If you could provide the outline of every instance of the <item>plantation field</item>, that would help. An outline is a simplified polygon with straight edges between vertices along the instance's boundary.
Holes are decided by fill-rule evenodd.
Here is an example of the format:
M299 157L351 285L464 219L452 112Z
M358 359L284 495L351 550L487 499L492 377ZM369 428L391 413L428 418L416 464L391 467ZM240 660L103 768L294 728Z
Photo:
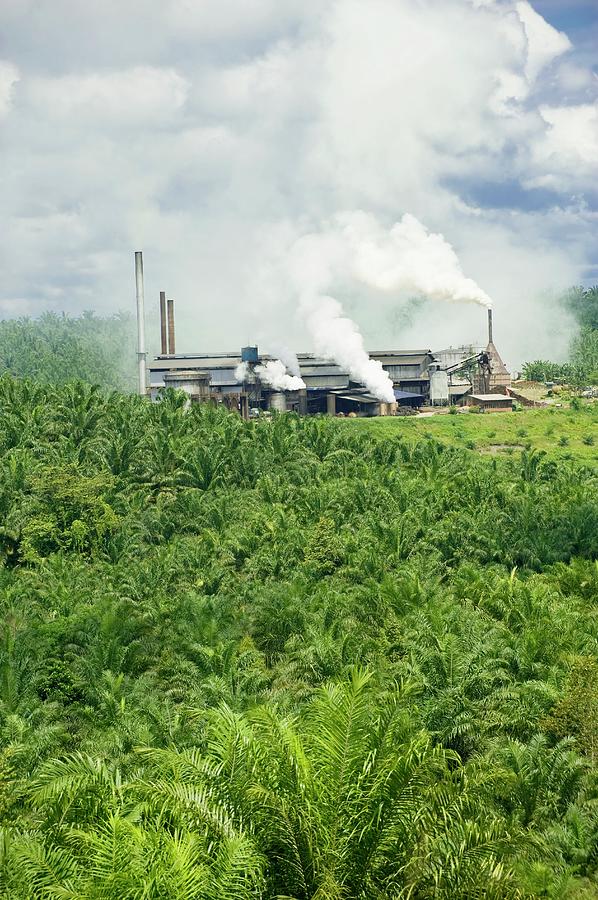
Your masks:
M598 900L598 468L584 464L596 450L582 438L596 427L596 410L355 421L283 415L251 421L205 403L186 409L184 394L167 390L160 404L78 383L60 385L4 377L0 388L0 897L15 900L355 900ZM550 451L486 454L460 444L461 441L525 441Z
M591 465L598 465L598 404L587 404L579 410L562 408L526 409L511 413L477 413L440 414L428 417L380 417L369 419L345 419L346 427L364 430L377 437L400 436L413 443L423 438L433 438L447 445L478 451L486 455L510 455L523 449L543 451L553 459L578 460Z

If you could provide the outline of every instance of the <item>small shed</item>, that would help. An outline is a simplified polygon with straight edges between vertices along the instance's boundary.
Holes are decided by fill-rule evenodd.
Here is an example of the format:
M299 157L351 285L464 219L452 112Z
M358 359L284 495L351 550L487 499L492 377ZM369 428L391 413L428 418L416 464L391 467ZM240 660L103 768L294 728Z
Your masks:
M335 400L335 412L347 415L353 413L358 416L376 416L382 414L381 406L386 406L386 404L382 404L380 400L369 394L356 391L349 393L328 394L329 398L334 396ZM331 403L329 401L328 411L333 415Z
M510 397L502 394L496 393L492 394L468 394L463 398L462 405L469 407L476 407L485 412L513 411L513 402Z
M397 402L399 406L404 406L417 409L422 405L424 399L422 395L418 393L400 390L395 388L394 393Z

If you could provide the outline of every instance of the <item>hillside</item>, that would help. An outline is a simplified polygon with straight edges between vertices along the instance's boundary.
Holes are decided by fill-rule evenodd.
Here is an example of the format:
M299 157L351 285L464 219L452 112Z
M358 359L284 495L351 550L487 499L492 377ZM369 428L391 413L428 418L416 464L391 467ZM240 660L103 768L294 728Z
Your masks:
M598 474L580 458L556 458L533 449L495 456L435 439L434 424L397 420L368 429L357 423L286 416L244 424L237 416L204 405L185 413L181 396L170 394L159 404L78 384L59 387L5 377L0 378L2 640L0 650L0 893L11 900L74 898L227 900L524 897L592 898L598 896ZM500 427L471 416L484 429ZM555 438L566 420L555 417Z

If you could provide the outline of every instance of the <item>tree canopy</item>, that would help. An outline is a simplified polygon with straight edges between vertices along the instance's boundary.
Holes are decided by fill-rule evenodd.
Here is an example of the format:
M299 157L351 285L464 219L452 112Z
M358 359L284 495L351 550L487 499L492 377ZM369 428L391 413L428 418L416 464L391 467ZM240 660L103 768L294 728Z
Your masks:
M234 414L206 405L184 409L184 397L168 391L159 404L77 383L61 386L4 377L0 378L0 558L0 892L10 900L143 900L451 898L596 897L598 893L597 671L598 627L598 475L571 460L553 461L532 450L497 460L428 440L411 445L400 434L381 441L347 423L285 415L245 424ZM596 410L580 411L595 428Z
M79 380L111 389L131 390L135 389L135 329L133 316L120 314L109 317L99 317L88 311L77 318L48 312L36 319L26 317L0 321L0 373L7 372L13 375L58 384Z

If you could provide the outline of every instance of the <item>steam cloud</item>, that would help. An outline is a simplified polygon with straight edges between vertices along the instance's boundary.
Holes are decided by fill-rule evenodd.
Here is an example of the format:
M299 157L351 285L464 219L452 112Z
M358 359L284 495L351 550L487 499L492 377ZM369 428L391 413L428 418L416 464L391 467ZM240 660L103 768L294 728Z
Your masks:
M289 265L291 277L299 293L299 308L314 341L316 352L330 357L337 363L348 370L352 378L364 384L380 400L391 402L395 400L392 382L380 363L369 358L358 326L344 314L342 305L328 293L338 282L360 284L383 293L407 291L441 301L475 303L489 309L493 305L490 297L471 279L465 277L455 251L442 235L429 232L414 216L407 214L389 230L384 229L373 216L360 211L353 211L337 215L331 225L316 233L305 235L296 242L291 251Z
M296 391L305 388L305 382L297 375L289 375L283 362L277 359L268 361L255 367L255 372L259 379L265 384L279 391ZM241 363L235 370L235 378L241 382L247 380L251 371L247 363Z

